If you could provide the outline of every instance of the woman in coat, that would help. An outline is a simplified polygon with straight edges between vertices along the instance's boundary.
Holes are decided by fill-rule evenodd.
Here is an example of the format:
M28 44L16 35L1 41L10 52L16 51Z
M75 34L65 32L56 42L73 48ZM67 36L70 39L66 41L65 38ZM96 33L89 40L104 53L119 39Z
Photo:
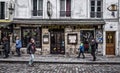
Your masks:
M19 57L21 56L20 49L22 46L21 39L20 41L19 37L16 37L16 51Z

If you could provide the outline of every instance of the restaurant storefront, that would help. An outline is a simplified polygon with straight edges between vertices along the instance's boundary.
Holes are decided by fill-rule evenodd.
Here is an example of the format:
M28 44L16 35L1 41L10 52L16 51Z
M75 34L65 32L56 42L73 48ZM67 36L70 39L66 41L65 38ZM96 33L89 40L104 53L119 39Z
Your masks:
M20 34L18 34L14 32L16 35L20 35L20 36L23 41L22 40L23 47L27 47L26 46L28 42L28 39L31 37L35 38L37 45L37 49L41 49L42 54L65 54L67 53L72 54L76 54L78 51L79 46L80 42L83 42L85 47L85 52L88 52L89 47L89 43L91 39L92 38L96 38L96 40L99 44L99 46L101 46L103 42L103 25L105 24L103 20L97 19L99 20L61 20L53 19L47 20L49 19L43 20L30 20L24 19L24 21L22 20L14 20L15 27L14 27L18 32L19 30Z

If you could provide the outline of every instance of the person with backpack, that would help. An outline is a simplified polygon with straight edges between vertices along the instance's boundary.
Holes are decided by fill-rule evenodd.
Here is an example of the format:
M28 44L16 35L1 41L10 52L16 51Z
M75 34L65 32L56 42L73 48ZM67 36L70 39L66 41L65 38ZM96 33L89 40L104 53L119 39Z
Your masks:
M81 52L83 56L83 60L85 58L84 51L84 45L81 41L79 49L79 54L77 58L80 58Z
M20 48L21 50L22 45L21 41L17 35L16 40L16 48L17 56L20 57L21 55Z
M27 46L27 53L30 54L29 66L33 66L34 56L36 49L35 45L35 41L32 37L30 40L30 42Z

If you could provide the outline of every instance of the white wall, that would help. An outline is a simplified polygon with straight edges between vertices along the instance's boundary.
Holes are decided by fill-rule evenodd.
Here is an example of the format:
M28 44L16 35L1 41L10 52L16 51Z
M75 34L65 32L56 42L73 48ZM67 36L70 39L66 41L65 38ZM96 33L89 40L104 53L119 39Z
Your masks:
M88 0L71 0L71 15L72 17L70 18L78 19L82 19L89 18L90 14L89 15L90 11L90 1ZM32 10L31 5L32 0L14 0L16 1L15 18L31 18L31 8ZM115 12L115 16L114 18L111 14L111 10L110 12L107 8L112 4L119 4L117 2L119 1L117 0L103 0L103 17L104 19L117 18L117 11ZM60 6L60 0L50 0L51 4L52 2L53 13L52 17L53 19L58 18L59 18ZM46 18L44 19L48 18L47 13L47 0L43 0L43 18ZM1 1L2 1L4 0L0 0Z
M16 0L15 3L15 18L30 18L31 16L31 6L29 5L31 5L29 1L31 0ZM30 8L29 9L29 7L30 7Z
M115 45L116 43L115 48L115 55L118 55L119 51L118 53L119 49L117 48L119 48L118 41L119 37L118 36L118 22L106 22L104 29L103 36L104 36L103 49L103 55L106 55L106 32L109 31L115 31Z
M88 9L89 5L88 0L71 0L71 13L72 11L71 15L72 17L71 18L79 19L80 18L87 18L88 16L89 11L88 13L89 9L89 7ZM16 4L15 2L16 5L14 6L16 6L15 11L15 18L32 18L31 13L32 8L31 4L32 0L15 0ZM60 9L60 0L50 0L51 4L52 2L52 9L53 7L52 11L53 9L53 14L51 18L56 19L54 18L59 18L60 13L59 15ZM43 18L48 19L47 12L47 0L43 0Z
M77 19L82 18L87 18L88 14L87 16L88 8L89 3L88 5L87 0L74 0L73 4L72 5L72 15L73 17L71 18L79 18Z
M107 9L111 4L115 4L118 5L118 0L103 0L103 15L104 19L109 19L113 18L111 19L117 18L117 11L115 11L115 17L111 15L112 12Z

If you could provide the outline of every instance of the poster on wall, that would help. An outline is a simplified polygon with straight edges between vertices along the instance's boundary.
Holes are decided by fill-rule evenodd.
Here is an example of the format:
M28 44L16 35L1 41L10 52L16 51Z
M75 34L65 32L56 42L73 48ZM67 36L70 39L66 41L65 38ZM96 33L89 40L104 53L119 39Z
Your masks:
M49 36L50 35L47 34L43 35L43 42L44 44L48 44L49 42Z
M67 41L68 39L68 44L77 44L77 34L68 34L68 38Z
M99 43L103 43L103 34L102 30L96 30L96 41Z

